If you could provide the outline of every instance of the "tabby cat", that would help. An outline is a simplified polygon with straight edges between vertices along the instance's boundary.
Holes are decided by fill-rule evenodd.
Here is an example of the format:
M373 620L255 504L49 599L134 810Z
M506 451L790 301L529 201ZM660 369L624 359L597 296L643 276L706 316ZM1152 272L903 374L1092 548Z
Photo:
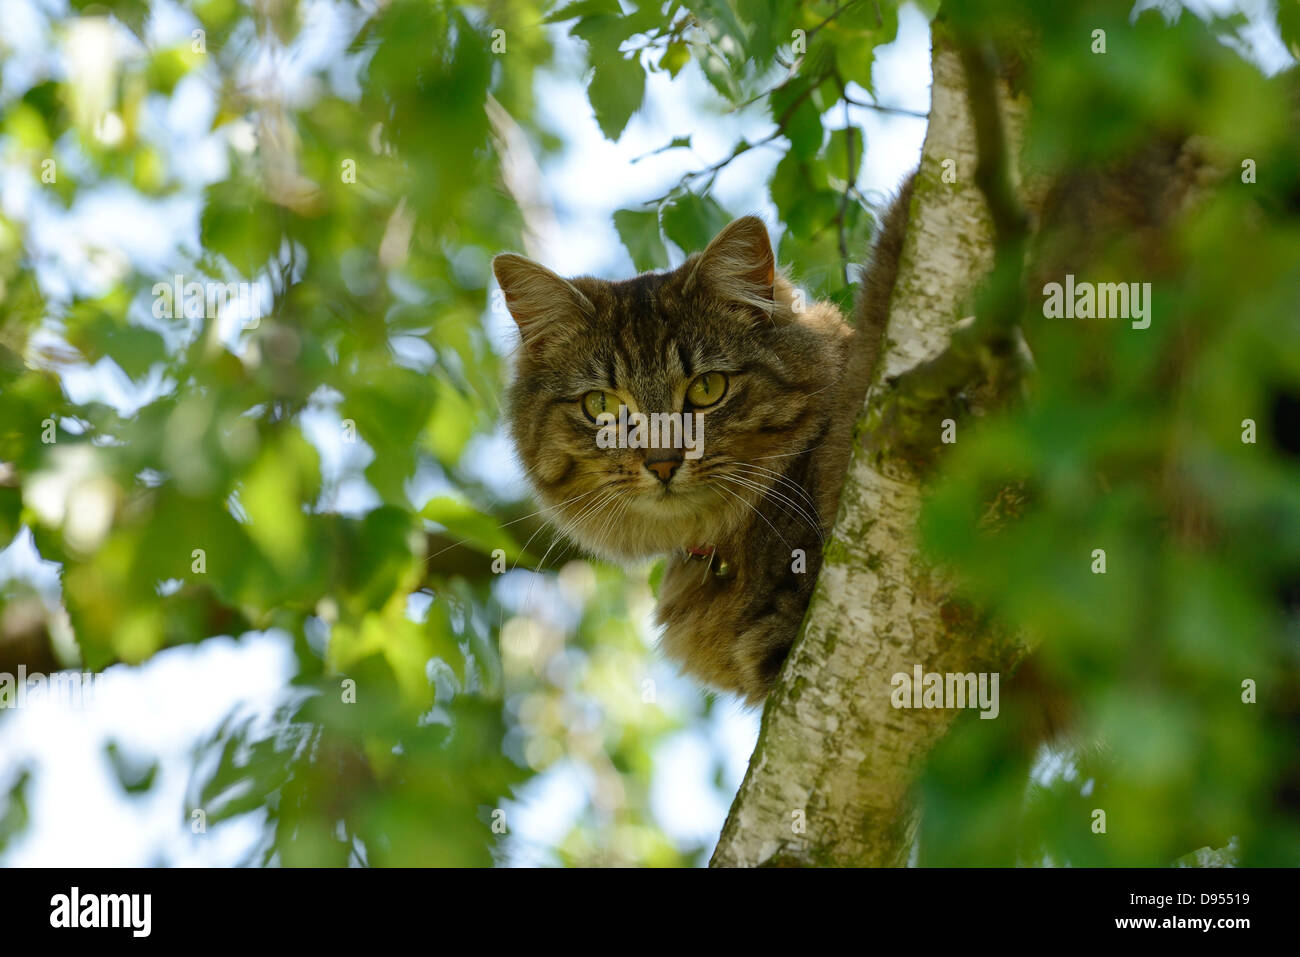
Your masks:
M766 228L755 216L738 218L678 268L621 281L563 277L514 253L496 256L492 267L522 338L507 404L511 434L547 517L568 537L595 556L620 563L668 555L657 608L666 653L699 679L758 704L769 691L798 633L821 562L823 540L833 522L852 443L852 429L879 353L912 193L910 178L883 219L850 324L831 302L803 304L793 284L777 270ZM703 431L702 454L687 457L681 448L601 448L597 431L622 405L627 413L700 413Z

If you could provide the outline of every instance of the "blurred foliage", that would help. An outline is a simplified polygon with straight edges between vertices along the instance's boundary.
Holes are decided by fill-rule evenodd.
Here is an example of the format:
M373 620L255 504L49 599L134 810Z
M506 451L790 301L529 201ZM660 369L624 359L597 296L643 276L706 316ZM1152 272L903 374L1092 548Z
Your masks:
M670 246L694 252L730 217L710 190L727 163L763 144L785 152L767 186L781 223L779 256L814 294L849 301L851 270L874 226L857 178L867 143L849 108L873 105L873 51L897 35L896 3L769 0L316 3L188 0L170 11L184 26L160 41L153 3L74 0L65 14L38 14L44 56L23 57L0 36L0 164L18 200L0 205L0 531L4 543L28 528L41 558L56 563L76 649L63 665L141 664L168 647L267 629L290 636L298 672L271 715L232 715L197 748L184 825L262 815L255 864L486 864L512 858L509 804L548 770L567 766L585 782L588 800L555 848L525 849L525 858L574 864L684 864L709 850L668 840L649 807L654 753L672 733L707 719L713 704L657 704L644 635L651 588L646 578L567 557L547 564L551 544L522 501L499 501L475 451L496 426L504 360L488 337L490 256L520 246L525 224L502 170L517 135L542 159L566 145L540 123L536 91L564 33L583 42L589 102L602 134L616 140L644 101L648 75L699 69L724 110L763 109L772 129L635 208L615 211L612 222L638 269L666 266ZM1225 194L1181 238L1179 270L1158 277L1153 328L1026 322L1043 375L1034 405L962 442L926 514L929 542L994 613L1043 637L1049 662L1084 698L1106 740L1111 838L1094 841L1077 818L1079 772L1043 789L1016 823L1025 780L984 721L952 738L927 785L935 857L1012 850L1025 861L1166 862L1190 850L1189 819L1242 839L1247 859L1294 859L1298 837L1274 799L1289 743L1266 717L1297 645L1274 592L1300 570L1295 448L1278 446L1277 400L1299 382L1294 221L1236 237L1253 204L1295 204L1294 145L1271 87L1191 23L1129 22L1124 7L977 3L988 24L1041 34L1040 66L1026 81L1041 109L1027 149L1048 169L1103 158L1170 124L1205 130L1259 158L1260 184ZM38 230L112 187L173 212L194 201L193 231L179 230L165 255L98 248L59 257ZM1214 512L1219 536L1197 548L1162 538L1174 481ZM1034 508L993 542L975 523L990 483L1031 482ZM218 161L197 163L167 129L171 110L208 115ZM185 284L253 283L262 307L187 308ZM29 772L20 768L0 809L0 850L26 825ZM148 789L157 767L115 747L106 757L126 791ZM1155 372L1189 329L1204 338L1175 389ZM133 400L85 399L67 383L92 368ZM29 587L0 582L0 617L32 604ZM327 18L339 49L312 61L313 18ZM1104 22L1113 53L1098 61L1079 39ZM1112 570L1094 578L1081 554L1105 545ZM1259 680L1261 705L1239 705L1241 678ZM1239 421L1260 422L1260 445L1240 444ZM1281 3L1279 26L1295 42L1294 8ZM171 310L159 306L175 275L185 277ZM688 129L661 148L689 148Z
M974 864L1167 865L1197 848L1233 845L1239 863L1297 865L1300 855L1300 496L1300 178L1300 101L1292 76L1268 78L1229 47L1245 23L1239 16L1203 22L1186 14L1173 23L1153 9L1130 21L1129 7L1115 2L1051 8L991 0L961 7L970 21L1017 24L1037 50L1018 80L1035 108L1024 146L1025 161L1049 177L1111 168L1160 134L1197 136L1223 171L1223 182L1160 229L1104 231L1102 224L1065 224L1091 233L1065 263L1079 280L1152 283L1150 328L1136 329L1125 319L1047 319L1040 289L1030 287L1021 324L1038 366L1032 399L1017 411L972 425L957 444L925 509L922 529L933 554L957 571L973 600L1039 645L1034 671L1073 702L1078 750L1052 755L1025 789L1029 760L1017 736L1031 717L1014 695L1002 721L965 721L937 752L921 788L928 808L920 849L923 863ZM1105 834L1093 832L1095 809L1106 813ZM1097 29L1105 30L1106 54L1092 51ZM1105 552L1105 572L1096 574L1094 549Z

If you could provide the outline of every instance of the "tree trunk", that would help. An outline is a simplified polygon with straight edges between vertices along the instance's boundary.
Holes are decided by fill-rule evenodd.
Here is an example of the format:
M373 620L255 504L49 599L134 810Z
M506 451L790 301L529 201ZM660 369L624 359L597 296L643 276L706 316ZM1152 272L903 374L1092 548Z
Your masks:
M872 438L895 377L938 355L947 345L954 325L965 313L963 302L994 262L993 228L984 195L975 183L978 149L967 96L967 79L957 45L940 23L934 27L932 107L880 367L866 399L836 521L804 627L766 707L758 742L713 856L712 866L901 865L908 859L916 820L908 796L923 759L957 713L939 709L896 710L891 704L891 676L920 664L925 672L1002 671L1013 657L1004 641L980 631L962 605L949 599L943 576L920 559L914 537L924 478L911 462ZM1009 97L1000 86L998 98L1009 144L1017 144L1024 103Z

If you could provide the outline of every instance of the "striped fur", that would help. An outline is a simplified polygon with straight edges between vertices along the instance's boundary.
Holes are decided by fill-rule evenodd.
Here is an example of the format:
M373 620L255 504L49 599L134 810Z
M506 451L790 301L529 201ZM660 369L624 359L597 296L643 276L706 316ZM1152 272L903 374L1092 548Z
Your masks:
M885 221L851 327L833 303L815 302L797 310L796 289L776 268L762 221L747 216L727 226L707 248L675 270L614 282L582 277L566 280L518 256L498 256L493 266L523 336L507 403L510 432L544 509L564 534L597 557L628 564L667 554L657 613L666 653L696 677L757 704L768 691L798 631L821 561L823 537L830 531L850 451L852 428L879 352L911 185L909 181ZM590 390L608 390L634 412L682 412L691 379L709 371L725 372L730 382L724 398L704 412L703 455L683 462L667 486L645 466L646 449L598 449L595 424L582 412L581 397ZM686 549L715 545L714 559L694 558Z

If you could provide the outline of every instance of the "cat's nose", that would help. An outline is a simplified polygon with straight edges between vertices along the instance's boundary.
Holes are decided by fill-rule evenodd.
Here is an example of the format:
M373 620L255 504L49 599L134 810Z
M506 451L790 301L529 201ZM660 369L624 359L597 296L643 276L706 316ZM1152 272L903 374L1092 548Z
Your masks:
M645 467L655 474L666 485L671 479L676 470L683 463L683 452L678 449L653 450L645 459Z

